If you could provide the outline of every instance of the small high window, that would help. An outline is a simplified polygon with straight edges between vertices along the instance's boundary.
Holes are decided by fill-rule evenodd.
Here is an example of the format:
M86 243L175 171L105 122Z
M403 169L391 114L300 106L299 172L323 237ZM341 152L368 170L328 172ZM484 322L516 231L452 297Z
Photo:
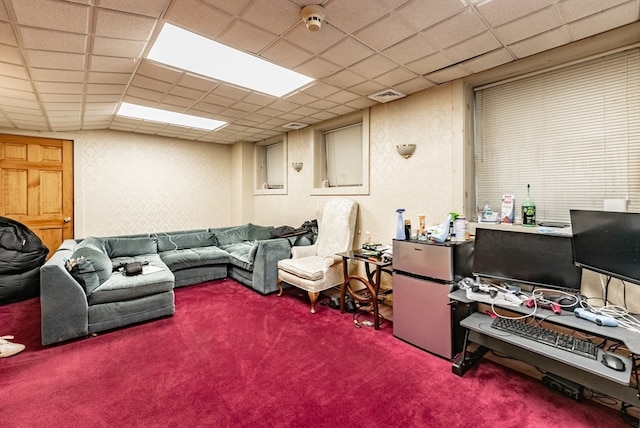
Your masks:
M369 194L369 118L368 109L355 114L349 115L326 122L314 128L313 140L314 154L314 182L312 194L318 195L333 194Z
M256 143L254 156L255 162L255 194L286 194L287 173L286 166L287 151L286 136L280 136L257 143Z

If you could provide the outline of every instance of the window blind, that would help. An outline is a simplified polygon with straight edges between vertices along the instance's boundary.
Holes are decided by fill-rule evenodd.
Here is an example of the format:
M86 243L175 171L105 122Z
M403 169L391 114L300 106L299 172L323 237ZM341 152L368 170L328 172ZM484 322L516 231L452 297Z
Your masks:
M520 214L520 206L527 196L527 185L531 184L531 199L536 203L536 221L557 221L569 223L569 209L603 209L603 199L628 199L628 211L640 212L640 48L633 48L521 79L478 89L475 95L475 150L476 204L480 209L487 201L495 211L500 209L502 194L514 194L516 198L516 215Z
M358 186L362 185L363 178L362 165L362 123L356 124L325 132L326 168L327 177L331 186Z

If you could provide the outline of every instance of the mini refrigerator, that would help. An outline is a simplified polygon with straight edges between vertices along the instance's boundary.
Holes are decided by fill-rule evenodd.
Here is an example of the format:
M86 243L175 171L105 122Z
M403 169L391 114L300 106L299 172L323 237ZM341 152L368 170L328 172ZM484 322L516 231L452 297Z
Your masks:
M454 288L456 282L466 276L471 276L473 260L473 241L436 243L430 241L402 240L393 240L393 336L451 361L461 349L463 333L459 324L460 319L467 315L451 305L448 295Z

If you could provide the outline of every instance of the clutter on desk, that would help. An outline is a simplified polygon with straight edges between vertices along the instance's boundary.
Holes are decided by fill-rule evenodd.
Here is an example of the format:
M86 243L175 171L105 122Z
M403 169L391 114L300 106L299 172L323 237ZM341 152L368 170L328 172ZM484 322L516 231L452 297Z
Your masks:
M503 194L502 199L502 206L500 220L503 223L514 224L514 216L515 196L512 194Z

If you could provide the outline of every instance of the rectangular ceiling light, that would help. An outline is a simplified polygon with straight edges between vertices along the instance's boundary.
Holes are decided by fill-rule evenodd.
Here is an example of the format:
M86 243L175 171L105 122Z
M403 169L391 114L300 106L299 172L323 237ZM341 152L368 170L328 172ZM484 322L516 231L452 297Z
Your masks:
M218 128L226 124L226 122L195 116L179 113L128 103L122 103L116 115L162 123L166 123L185 127L201 129L210 131Z
M147 57L152 60L246 88L279 97L289 93L313 81L313 79L256 57L234 49L167 23L165 23Z

